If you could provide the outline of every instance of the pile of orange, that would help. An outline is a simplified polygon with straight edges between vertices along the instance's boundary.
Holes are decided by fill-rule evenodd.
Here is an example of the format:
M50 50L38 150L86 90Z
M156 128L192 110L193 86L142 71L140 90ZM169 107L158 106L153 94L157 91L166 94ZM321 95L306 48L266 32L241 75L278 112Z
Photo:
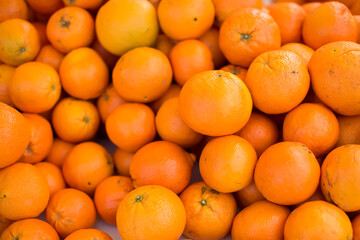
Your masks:
M270 3L257 0L0 0L0 240L112 240L173 240L186 238L196 240L232 239L237 240L360 240L360 0L332 1L280 0ZM106 228L96 229L95 223L104 220ZM117 228L118 234L108 230Z

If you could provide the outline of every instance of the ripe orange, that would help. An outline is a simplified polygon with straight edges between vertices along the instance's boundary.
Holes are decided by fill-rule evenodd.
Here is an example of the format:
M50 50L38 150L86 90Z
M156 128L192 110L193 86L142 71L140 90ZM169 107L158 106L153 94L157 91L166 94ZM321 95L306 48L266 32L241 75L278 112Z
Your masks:
M146 144L150 142L154 139L156 133L155 126L155 118L154 114L150 108L144 104L134 103L126 103L117 107L108 117L106 121L106 131L110 140L116 145L123 150L131 152L134 152Z
M47 223L41 220L37 219L27 219L21 220L16 222L12 224L1 234L0 239L5 240L9 239L38 240L42 239L51 240L60 240L59 236L53 227Z
M65 238L64 240L80 240L78 239L85 240L95 240L93 239L100 240L112 240L112 239L108 234L103 231L96 229L81 229L74 232Z
M303 26L302 33L305 44L309 46L314 49L317 49L326 44L331 42L344 41L351 41L356 42L358 37L358 31L356 23L349 9L343 4L338 2L333 1L325 3L316 8L310 13L306 17L304 21Z
M14 222L14 221L7 219L4 217L0 215L0 236L1 238L1 233Z
M76 6L82 8L93 10L95 10L97 9L103 4L104 0L63 0L64 4L67 6Z
M253 178L253 174L257 158L255 150L248 141L238 136L231 135L229 136L219 137L214 139L207 143L202 152L199 162L200 173L205 182L212 188L220 192L229 193L240 190L250 184Z
M263 112L270 114L278 114L287 112L291 110L303 101L310 87L310 78L307 67L301 57L291 51L276 50L264 53L260 55L253 61L248 70L245 82L251 93L254 102L254 106Z
M225 20L220 29L219 42L220 48L229 62L235 65L239 65L243 67L249 67L251 63L259 54L280 48L281 42L280 30L274 19L268 14L260 10L253 8L245 8L243 9L239 9L231 13Z
M44 176L46 179L49 186L50 194L50 196L52 196L58 191L65 188L67 186L66 185L61 169L55 165L51 163L47 162L39 162L33 166L37 167Z
M64 141L58 138L54 138L52 146L49 153L46 158L46 161L55 165L61 168L65 159L67 155L74 146L74 144L67 142Z
M106 64L97 52L93 49L84 47L73 50L64 57L61 63L59 71L62 85L64 90L70 95L76 98L83 99L85 100L99 97L105 90L108 84L109 78L109 71Z
M179 96L180 95L181 87L177 84L173 84L175 83L171 84L167 91L159 98L151 103L150 102L150 106L156 114L164 102L171 99Z
M4 103L0 102L0 137L1 141L0 148L0 169L8 166L14 163L22 156L28 145L30 140L30 127L28 123L25 119L22 114L15 109Z
M16 107L25 112L38 113L44 112L50 110L56 103L60 97L61 91L61 86L59 76L55 69L47 64L39 62L29 62L17 67L9 84L9 91L12 102L14 103Z
M165 141L156 141L146 145L137 151L133 157L130 164L130 173L135 188L137 188L146 185L161 185L171 190L177 194L181 192L189 183L191 178L194 159L192 155L188 153L179 146L173 143Z
M163 32L172 39L179 41L182 40L199 38L206 32L210 29L213 24L215 15L215 11L214 6L211 0L184 0L180 1L174 0L162 0L159 4L157 11L160 25Z
M302 6L306 13L306 15L310 14L311 12L322 4L321 2L310 2L302 4Z
M78 190L70 188L66 188L59 191L51 198L45 212L45 216L48 223L55 228L61 238L63 239L72 233L80 229L89 228L93 227L95 223L96 217L96 211L95 206L91 198L86 194Z
M124 176L130 177L130 164L134 154L135 153L127 152L119 148L117 148L114 152L112 158L113 156L113 161L117 172L119 175Z
M0 22L2 22L6 20L14 18L18 18L26 20L28 19L28 11L29 11L25 0L2 0L0 3Z
M339 126L339 138L336 144L337 147L340 146L348 144L360 144L360 116L352 116L348 117L344 116L338 116Z
M235 191L235 196L238 203L239 207L246 207L254 203L265 199L258 189L257 189L256 185L254 181L252 181L249 185L242 189L236 192Z
M284 45L281 48L281 50L290 51L295 53L299 55L304 61L307 66L311 58L315 51L311 48L306 45L299 43L289 43Z
M50 15L54 13L56 11L64 6L62 0L26 0L27 2L34 11L44 15Z
M221 50L219 46L219 31L218 29L213 27L202 36L198 39L202 42L207 46L208 46L211 52L214 65L215 69L218 69L226 64L227 61Z
M291 213L286 221L284 232L285 239L325 239L329 240L344 239L353 239L353 233L351 223L347 215L342 210L330 203L323 201L312 201L303 204Z
M353 16L357 25L358 29L358 38L357 43L360 43L360 15L355 15Z
M164 102L157 113L155 120L157 132L163 140L169 141L179 145L184 148L189 148L194 146L200 142L203 136L193 130L187 125L183 121L180 116L179 109L179 98L177 97Z
M119 57L113 54L108 51L102 46L97 38L96 38L91 47L92 48L100 55L107 65L109 69L113 69L117 62L119 58Z
M359 240L360 238L360 217L359 217L360 215L358 215L352 220L353 236L353 240Z
M249 120L243 128L235 134L241 137L248 141L254 148L258 157L269 147L279 141L279 131L276 125L270 118L263 114L254 111L251 115Z
M112 224L116 224L116 214L120 203L126 195L134 189L132 181L129 177L117 176L113 176L105 179L97 186L95 191L94 198L95 205L98 213L102 219L108 223Z
M270 202L263 200L264 201L259 201L241 210L235 218L233 224L231 234L233 240L252 239L284 239L284 229L285 223L287 218L290 213L289 209L284 206L280 206Z
M36 59L37 62L42 62L50 65L53 67L58 71L59 71L60 66L61 62L64 57L64 54L55 49L52 45L49 44L42 47Z
M335 204L345 211L350 212L360 210L360 203L359 205L360 194L358 194L360 188L358 170L360 167L359 161L360 145L353 144L351 145L346 145L336 148L327 155L321 167L321 187L324 195L327 200Z
M309 69L311 76L311 85L317 97L324 103L337 113L349 116L360 115L360 88L356 87L360 84L360 72L355 70L360 67L360 45L355 43L341 41L339 42L330 43L318 49L314 54L309 63Z
M67 183L70 187L78 189L90 195L93 194L98 184L106 178L111 176L114 171L114 167L111 155L104 147L97 143L93 142L84 142L73 147L71 151L67 155L62 167L62 171L65 179Z
M151 239L163 240L168 239L178 239L182 234L184 230L186 221L186 215L184 207L179 197L174 193L168 189L161 186L151 185L138 188L127 194L120 204L117 213L116 219L117 227L121 237L124 239L138 239L136 240Z
M90 46L95 36L95 32L94 21L91 15L85 10L81 8L77 7L65 7L55 12L50 18L47 24L47 35L49 40L54 47L59 51L63 53L67 53L77 48Z
M9 65L4 64L0 64L0 102L13 106L13 104L10 97L9 90L9 84L12 77L15 71L15 68Z
M220 193L214 190L203 182L197 182L187 187L181 194L180 197L185 208L186 216L186 224L184 232L185 236L195 239L200 239L208 240L215 239L220 239L226 236L230 231L232 223L237 211L236 202L232 194L226 193Z
M99 127L100 121L99 115L97 110L93 103L82 100L78 100L73 98L65 98L58 103L55 107L52 114L52 125L58 137L65 141L73 143L89 140L95 136Z
M50 196L48 183L40 171L32 165L27 163L17 163L0 170L0 215L11 220L17 220L37 217L47 206Z
M173 48L175 44L174 40L170 39L169 37L164 34L159 34L157 38L157 40L155 44L155 48L161 51L168 57L169 57L170 52L172 48Z
M129 51L122 56L118 61L114 69L112 74L114 87L120 96L126 101L145 102L149 102L155 100L163 95L170 86L172 79L172 70L168 57L159 50L147 47L140 47Z
M180 116L187 125L195 131L205 135L218 136L232 134L240 130L246 123L251 115L252 105L252 99L249 91L245 84L239 78L232 74L224 71L206 71L193 76L189 79L184 86L181 91L179 99L179 108Z
M105 3L99 10L96 17L96 33L99 41L106 50L115 55L120 56L133 48L145 46L152 46L156 41L159 29L155 8L148 0L113 0Z
M40 45L41 47L46 45L50 43L49 42L47 38L46 31L46 24L41 22L32 22L32 24L36 29L37 30L40 42Z
M110 83L105 90L102 95L98 98L97 103L97 108L101 118L102 122L105 123L108 116L120 105L126 102L125 101L122 97L121 99L120 95L117 92L113 85L113 84Z
M293 205L307 200L315 191L319 183L320 173L320 167L318 161L310 150L303 144L295 142L280 142L268 148L260 157L256 165L254 176L255 184L264 197L268 200L275 203L283 205Z
M40 40L36 28L30 23L24 20L15 18L16 19L12 19L6 20L0 23L0 60L5 63L10 65L17 66L23 63L34 60L40 49Z
M22 156L19 160L20 162L31 163L36 163L41 161L45 159L48 154L49 153L53 143L53 132L50 123L46 119L39 115L35 114L24 114L23 115L28 123L31 133L30 141L27 147Z
M219 69L231 73L237 76L243 81L245 81L247 72L247 69L239 66L234 66L236 65L229 64Z

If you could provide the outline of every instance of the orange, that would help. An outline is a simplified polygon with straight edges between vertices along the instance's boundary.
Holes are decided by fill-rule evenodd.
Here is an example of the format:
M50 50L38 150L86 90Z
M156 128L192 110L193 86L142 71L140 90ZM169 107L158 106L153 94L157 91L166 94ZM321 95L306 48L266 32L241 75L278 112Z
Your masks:
M137 188L146 185L161 185L171 190L177 194L181 192L189 183L191 178L193 165L193 156L185 151L179 146L173 143L165 141L156 141L146 145L137 151L133 157L130 164L130 173L135 188Z
M0 239L6 240L9 239L37 240L43 239L52 240L60 240L58 235L54 228L47 223L41 220L37 219L27 219L19 221L12 224L1 234Z
M0 137L1 141L0 148L0 169L8 166L14 163L22 156L28 145L30 140L30 127L28 123L21 113L15 109L4 103L0 102Z
M172 48L173 48L175 44L173 40L172 40L167 36L164 34L159 34L157 38L157 40L155 44L155 48L161 51L168 57L169 57L170 52Z
M188 80L182 89L179 98L179 108L180 116L187 125L195 131L210 136L218 136L231 134L240 130L246 123L250 117L252 109L252 99L249 91L245 84L236 76L228 72L215 70L213 71L206 71L195 75Z
M83 8L88 9L94 10L97 9L103 4L104 0L63 0L64 4L67 6L75 6Z
M134 189L132 181L129 177L117 176L113 176L103 180L96 188L94 196L94 200L97 211L102 219L108 223L112 224L116 224L116 215L118 207L120 203L126 195Z
M253 178L253 174L257 158L255 150L248 141L238 136L231 135L229 136L219 137L212 140L205 146L201 154L199 162L200 173L205 182L212 188L219 192L228 193L238 191L250 184Z
M119 175L124 176L130 177L130 164L134 154L135 153L127 152L119 148L118 149L117 147L112 156L116 170Z
M155 124L155 118L154 114L150 108L144 104L134 103L124 103L116 108L108 117L106 121L106 131L110 140L116 145L123 150L131 152L134 152L146 144L150 142L154 139L156 133Z
M46 15L50 15L64 6L62 0L26 0L27 2L34 11L41 14Z
M212 54L209 48L205 44L198 40L193 39L189 40L182 41L175 45L171 50L169 58L174 72L174 76L175 80L180 86L184 85L187 80L194 75L201 72L214 69L214 64L212 60Z
M305 10L299 5L295 3L287 2L282 3L274 3L268 6L269 14L274 18L275 22L279 25L281 36L281 43L283 44L295 42L301 42L301 34L303 22L306 16Z
M241 137L248 141L254 148L258 157L269 147L279 141L279 131L276 125L270 118L263 114L254 111L251 115L249 120L243 128L235 134Z
M1 233L9 226L14 222L14 221L7 219L0 215L0 236L1 238Z
M290 51L295 53L299 55L304 61L307 66L311 58L315 51L311 48L303 44L299 43L289 43L287 44L286 44L281 47L281 50Z
M199 38L201 36L210 29L213 24L215 15L215 11L214 6L211 0L184 0L180 1L174 0L162 0L159 4L157 11L160 25L163 32L172 39L179 41L180 40Z
M48 183L40 171L32 165L27 163L17 163L0 170L0 215L11 220L17 220L37 217L47 206L50 196Z
M156 41L159 29L156 11L153 5L147 0L113 0L105 3L99 10L96 17L96 33L99 41L106 50L115 55L120 56L133 48L145 46L152 46Z
M317 49L326 44L331 42L344 41L351 41L356 42L358 37L358 31L356 23L349 9L343 4L338 2L333 1L325 3L316 8L310 13L306 17L304 21L303 26L302 33L305 44L314 49Z
M126 102L117 92L112 83L110 83L107 87L106 89L98 99L97 102L97 108L101 118L102 122L105 123L108 117L117 107Z
M252 240L275 239L284 239L284 226L287 218L290 213L289 209L284 206L280 206L270 202L266 201L258 201L240 211L234 220L232 228L231 235L233 240L252 239Z
M24 20L20 19L10 19L4 21L0 23L0 60L5 63L10 65L17 66L29 61L34 60L40 49L40 41L38 33L35 27L30 23Z
M275 203L283 205L293 205L307 200L315 191L318 185L320 176L320 167L318 161L310 150L303 144L295 142L280 142L268 148L260 157L256 165L254 176L255 184L264 197L268 200Z
M24 113L23 115L28 123L30 130L31 134L30 141L27 147L22 156L19 160L21 162L32 163L36 163L41 161L45 159L45 158L49 153L53 143L53 132L50 123L46 119L41 116L37 114L28 114Z
M307 66L300 56L299 56L293 52L280 50L275 50L264 53L260 55L253 61L248 70L245 82L251 93L254 102L254 106L263 112L269 114L279 114L287 112L291 110L303 101L310 87L310 78Z
M235 191L235 196L238 203L239 207L246 207L254 203L265 199L262 194L258 190L254 181L252 181L249 185L242 189L236 192Z
M64 57L61 63L59 71L62 85L65 91L70 95L76 98L83 99L85 100L99 97L105 90L108 84L109 78L109 71L105 63L98 53L94 50L90 48L78 48L73 50Z
M111 176L114 171L114 167L111 155L104 147L97 143L93 142L84 142L73 147L71 151L67 155L62 167L62 171L65 179L67 183L70 187L78 189L88 194L92 195L96 189L97 185L106 178Z
M39 113L50 110L56 103L60 97L61 91L61 86L59 76L56 70L47 64L39 62L29 62L17 67L9 84L9 91L11 99L15 106L24 112Z
M360 83L360 72L355 70L360 66L360 45L355 43L341 41L328 44L318 49L314 54L309 63L309 69L311 76L311 85L317 97L324 103L337 113L349 116L360 115L360 89L357 87Z
M46 161L55 165L59 167L62 167L64 161L67 155L74 146L74 144L66 142L58 138L54 138L52 146L49 153L46 158Z
M109 69L113 69L117 62L119 58L118 56L114 55L108 51L102 46L97 38L96 38L91 47L92 48L100 55L107 65Z
M202 42L207 46L208 46L211 52L214 65L215 69L217 69L224 66L225 65L227 61L221 50L219 46L219 31L218 29L213 27L202 36L198 39Z
M88 228L92 228L94 226L96 218L96 211L95 206L92 200L89 196L82 192L78 190L70 188L66 188L59 191L51 198L45 212L45 216L48 223L55 228L59 235L62 239L66 237L72 233L80 229Z
M336 144L337 147L340 146L348 144L360 144L360 116L352 116L348 117L344 116L338 116L339 128L339 138Z
M317 157L325 155L334 147L339 137L339 124L335 115L333 112L321 104L308 103L301 104L286 115L283 126L283 137L285 141L289 141L300 142L306 145L314 154Z
M77 7L65 7L55 12L50 18L47 24L47 35L49 40L54 47L59 51L63 53L67 53L77 48L90 46L94 39L95 35L95 30L94 21L91 15L85 10L81 8Z
M334 203L346 212L351 212L360 210L360 203L359 205L360 194L358 194L360 187L360 177L358 177L358 169L360 169L359 159L360 145L352 144L338 147L329 153L326 157L321 168L321 187L324 195L327 200Z
M303 202L295 205L291 207L295 208L294 209L300 206L306 202L312 201L323 200L321 201L326 201L326 199L323 194L321 188L320 184L312 196Z
M36 29L38 33L39 38L41 47L46 45L49 44L49 40L47 39L46 30L46 24L41 22L32 22L32 24Z
M11 66L4 64L0 64L0 102L7 104L12 106L13 104L10 97L9 92L9 84L12 77L15 71L15 68Z
M118 230L122 239L135 239L139 240L148 239L155 239L159 240L172 239L178 239L182 234L185 227L186 215L184 207L179 197L174 193L168 189L161 186L150 185L138 188L129 193L121 202L117 212L116 221Z
M25 0L2 0L0 3L0 22L2 22L6 20L14 18L18 18L26 20L28 19L28 11L29 11Z
M197 182L187 187L181 194L180 197L184 205L186 214L186 224L184 232L185 236L195 239L202 239L207 240L224 238L230 231L232 223L237 211L236 202L232 194L226 193L219 193L211 188L203 182Z
M274 19L268 14L260 10L253 8L246 8L242 9L238 9L228 16L220 28L219 43L220 48L229 62L234 65L239 65L243 67L249 67L251 63L259 54L280 48L281 42L280 30Z
M309 2L302 5L302 6L306 13L306 15L310 14L311 12L322 4L321 2Z
M238 9L245 8L256 8L261 9L263 6L263 1L261 0L213 0L213 2L215 9L215 20L217 25L220 26L225 20L229 14Z
M360 238L360 217L359 217L360 215L358 215L352 220L353 236L353 240L359 240Z
M66 186L64 178L61 169L52 163L46 162L39 162L33 166L37 167L44 176L46 179L49 186L50 192L50 196L52 196L58 191L65 188Z
M356 0L339 0L339 2L343 3L349 8L353 15L357 15L360 14L360 2Z
M285 224L284 235L286 239L325 239L329 240L344 239L353 239L353 233L351 223L347 215L342 210L330 203L323 201L312 201L303 204L292 212L289 216Z
M49 44L42 47L35 61L40 62L42 62L48 64L53 67L58 71L59 71L60 65L64 57L64 54L55 49L52 45Z
M358 36L357 43L360 43L360 15L355 15L353 16L357 25L358 29Z
M236 65L229 64L219 69L231 73L237 76L243 81L245 81L247 72L247 69L239 66L234 66Z
M143 102L150 102L162 96L170 86L172 79L172 71L170 63L167 57L159 50L147 47L140 47L129 51L120 58L115 67L112 74L114 87L121 97L126 101Z
M164 102L171 99L179 96L180 95L181 87L177 84L173 84L175 83L171 84L167 91L159 98L151 103L150 102L150 106L156 114Z
M74 232L65 238L64 240L76 240L80 239L85 240L95 240L93 239L100 240L112 240L112 239L108 234L103 231L96 229L81 229Z
M89 140L95 136L99 127L100 122L100 118L97 110L93 103L82 100L78 100L73 98L65 98L58 103L55 107L52 114L52 125L58 137L65 141L73 143Z
M194 146L200 142L202 138L202 135L196 132L184 123L180 116L179 109L179 98L177 97L164 102L157 113L155 120L156 124L156 128L158 133L163 140L169 141L179 145L184 148L189 148Z

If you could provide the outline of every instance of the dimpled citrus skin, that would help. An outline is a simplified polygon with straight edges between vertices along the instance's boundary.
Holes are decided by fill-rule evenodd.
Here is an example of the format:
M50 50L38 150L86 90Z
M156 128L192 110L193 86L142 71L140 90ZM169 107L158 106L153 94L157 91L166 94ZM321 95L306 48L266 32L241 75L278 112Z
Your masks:
M350 212L360 210L360 178L358 172L360 169L360 145L355 144L351 144L338 147L329 153L326 157L321 168L322 175L321 176L321 187L324 195L327 200L332 202L345 211Z
M179 106L180 116L188 126L197 132L207 135L214 136L220 136L234 133L241 129L246 123L250 117L252 109L252 99L249 91L245 84L236 76L228 72L217 70L207 71L195 75L186 82L180 93L179 102Z
M360 72L356 70L360 68L360 45L352 42L339 41L339 42L330 43L323 46L316 51L309 62L309 70L311 77L311 85L317 97L324 103L337 113L348 116L360 115L360 89L358 86L360 83Z
M96 229L80 229L66 237L64 240L80 240L78 239L85 240L112 240L112 239L108 234L103 231Z
M22 156L28 145L30 140L30 127L25 119L22 114L15 109L4 103L0 102L0 137L1 141L0 148L0 169L10 165L14 163Z
M128 194L120 204L117 213L117 227L122 238L132 240L148 240L152 239L163 240L177 240L182 234L184 230L186 221L186 215L184 207L179 197L174 193L165 187L154 185L149 185L147 186L139 187Z

